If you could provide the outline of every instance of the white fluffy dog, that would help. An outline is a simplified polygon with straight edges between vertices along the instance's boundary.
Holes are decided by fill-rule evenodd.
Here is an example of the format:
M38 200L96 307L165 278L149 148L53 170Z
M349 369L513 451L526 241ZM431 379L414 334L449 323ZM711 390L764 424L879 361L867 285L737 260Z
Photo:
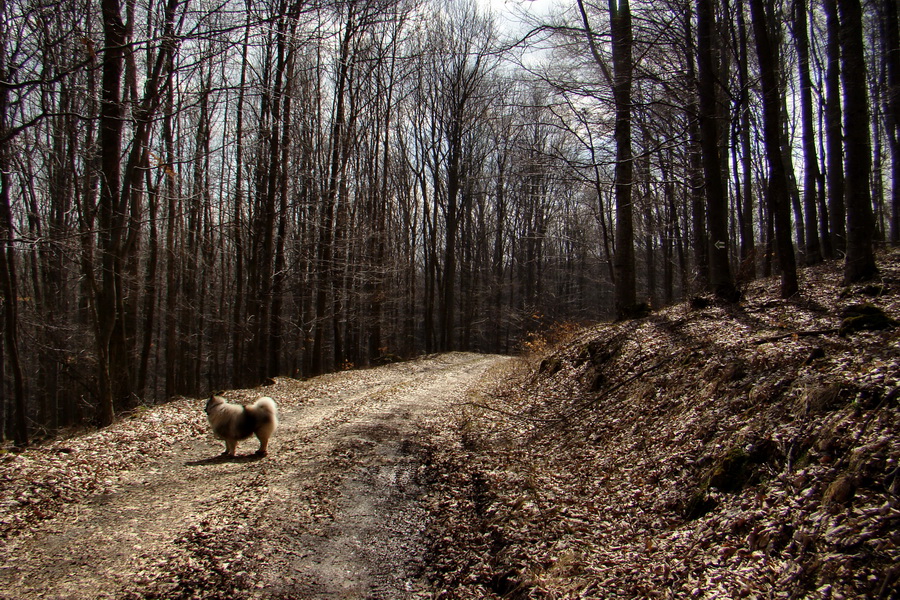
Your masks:
M278 426L277 406L273 399L268 397L260 397L254 404L247 406L227 402L224 398L217 396L212 396L208 401L205 409L209 422L214 434L225 441L226 447L223 455L234 457L238 441L246 439L255 434L261 444L256 454L260 456L266 456L269 438Z

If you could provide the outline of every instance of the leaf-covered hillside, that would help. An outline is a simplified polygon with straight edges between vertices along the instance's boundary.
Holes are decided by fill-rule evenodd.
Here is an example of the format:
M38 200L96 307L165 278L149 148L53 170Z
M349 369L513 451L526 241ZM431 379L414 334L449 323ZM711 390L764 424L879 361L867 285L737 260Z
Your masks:
M498 373L495 392L475 399L456 414L460 443L435 449L434 468L438 491L432 500L440 515L432 574L451 598L900 598L900 437L900 330L892 318L900 317L900 253L880 255L881 279L847 289L840 284L840 263L826 264L803 272L799 297L779 300L776 280L750 284L741 303L727 306L702 297L634 321L600 325L580 332L554 350L522 362L516 371Z

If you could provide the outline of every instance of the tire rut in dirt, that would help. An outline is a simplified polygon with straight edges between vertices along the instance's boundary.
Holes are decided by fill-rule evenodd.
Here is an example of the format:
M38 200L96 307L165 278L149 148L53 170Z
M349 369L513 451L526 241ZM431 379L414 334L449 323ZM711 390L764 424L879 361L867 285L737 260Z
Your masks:
M418 480L427 459L421 441L428 416L463 398L465 391L495 359L468 356L422 369L408 370L392 382L386 382L363 400L369 409L355 412L347 421L318 432L300 452L307 452L304 465L271 486L269 505L260 524L253 554L266 557L259 569L265 598L307 598L312 600L330 598L387 600L429 597L427 583L420 579L428 544L425 535L430 516L424 502L425 484ZM313 488L318 492L317 500L302 511L295 498L308 498Z
M273 485L273 494L286 499L293 495L306 496L310 481L324 484L328 489L318 489L320 510L312 522L290 502L272 502L257 530L262 534L257 544L257 554L270 557L261 571L269 573L263 582L271 597L398 599L412 597L423 587L417 579L426 542L422 538L428 516L419 499L423 490L416 476L422 461L421 449L407 415L388 412L363 418L338 427L318 449L319 455L291 476ZM287 531L297 532L293 537L278 534Z

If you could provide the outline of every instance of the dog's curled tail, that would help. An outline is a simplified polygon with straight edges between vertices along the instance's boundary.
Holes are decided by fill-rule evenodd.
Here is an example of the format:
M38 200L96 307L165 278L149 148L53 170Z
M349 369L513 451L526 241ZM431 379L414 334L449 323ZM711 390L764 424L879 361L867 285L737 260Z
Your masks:
M256 411L269 413L273 418L277 418L277 406L274 400L269 397L261 397L256 400L252 406Z

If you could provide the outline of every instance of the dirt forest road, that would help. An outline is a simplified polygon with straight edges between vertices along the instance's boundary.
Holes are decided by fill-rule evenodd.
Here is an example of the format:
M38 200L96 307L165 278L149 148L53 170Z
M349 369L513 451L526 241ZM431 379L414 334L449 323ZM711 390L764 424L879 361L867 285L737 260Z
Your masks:
M422 444L452 404L461 402L489 369L507 358L454 352L375 369L340 373L303 382L283 378L262 389L224 393L228 400L246 402L261 394L273 396L280 405L281 426L270 442L268 458L255 458L256 439L241 442L236 459L213 458L225 447L208 434L190 435L138 468L117 474L110 492L65 506L57 515L6 539L0 547L0 598L7 600L55 599L240 598L281 599L393 599L430 597L427 584L417 576L426 554L427 490L421 476L428 458ZM201 400L183 410L200 410Z

